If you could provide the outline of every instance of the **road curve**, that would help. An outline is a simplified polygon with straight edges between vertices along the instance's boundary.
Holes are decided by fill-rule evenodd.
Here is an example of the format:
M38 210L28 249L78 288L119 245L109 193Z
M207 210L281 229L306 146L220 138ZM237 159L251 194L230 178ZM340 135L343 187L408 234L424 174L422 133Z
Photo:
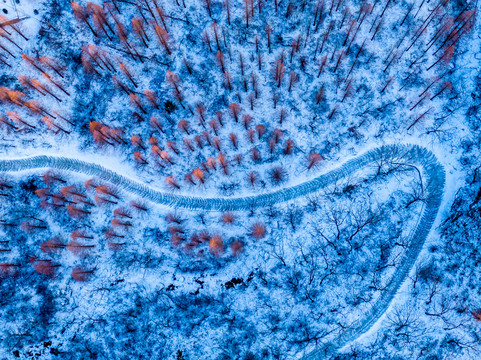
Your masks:
M340 349L369 330L387 309L412 268L436 218L444 194L445 174L443 167L429 150L417 145L385 145L371 150L345 163L340 167L301 184L264 194L243 197L219 198L204 198L179 195L156 190L141 182L128 178L97 164L70 158L44 155L18 159L0 159L0 172L14 172L32 169L49 168L74 172L97 177L133 194L155 203L178 208L221 211L259 208L292 200L317 191L369 165L377 165L392 161L414 166L421 171L424 179L426 198L422 215L414 231L404 258L391 279L386 289L365 316L355 321L350 328L333 341L324 345L303 357L304 360L325 359L336 353Z

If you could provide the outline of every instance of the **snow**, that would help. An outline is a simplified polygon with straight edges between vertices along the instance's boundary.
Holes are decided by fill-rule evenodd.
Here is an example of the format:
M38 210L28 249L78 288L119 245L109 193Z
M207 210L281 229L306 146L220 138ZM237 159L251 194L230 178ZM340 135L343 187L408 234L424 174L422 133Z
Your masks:
M79 1L98 36L72 10L71 3L54 0L2 0L0 15L25 18L16 25L28 41L7 26L18 46L1 37L0 44L13 54L0 50L0 121L0 187L0 262L0 323L6 334L0 341L0 358L58 358L261 359L324 358L323 351L336 351L340 357L375 358L471 358L479 358L479 327L475 315L479 307L479 223L476 217L479 197L479 81L480 22L457 40L453 58L436 64L445 48L441 37L425 52L440 27L452 17L458 25L477 4L473 2L373 2L363 18L360 2L255 1L246 15L244 2L229 1L230 24L225 1L193 0L133 2L92 2L104 8L109 25L117 34L116 21L125 25L128 44L110 30L94 26L92 3ZM92 236L78 242L93 246L81 257L68 247L46 253L39 245L56 236L66 245L77 228ZM26 100L38 100L45 112L40 115L8 99L4 88L24 92ZM57 267L53 278L34 272L39 260L51 260ZM41 178L48 168L30 165L36 161L51 164L59 179L48 185ZM92 206L71 195L62 198L58 191L65 185L75 185ZM132 18L146 19L147 47L133 29ZM425 222L430 230L421 250L412 243ZM77 281L70 275L76 267L92 272L87 282ZM85 187L84 182L93 178L96 185L107 184L114 195ZM282 62L286 71L279 88L274 78L276 61ZM158 41L157 24L167 30L169 51ZM69 216L67 205L91 212L78 220ZM28 233L19 227L23 220L47 226ZM43 88L23 87L20 76L40 81ZM228 105L240 104L240 123L235 122ZM253 237L253 224L265 225L266 236ZM258 124L266 127L265 135L248 137ZM221 111L223 125L214 130L210 123ZM156 107L143 92L151 89L159 99ZM323 160L309 167L310 153L319 153ZM48 187L49 195L41 200L33 191ZM151 115L163 124L163 132L150 125ZM222 222L227 209L235 217L232 225ZM137 106L115 81L141 100ZM142 201L148 211L137 211L130 201ZM166 78L168 69L180 78L175 85ZM177 127L181 119L189 122L189 134ZM141 136L142 147L131 145L131 136ZM272 27L270 50L267 45L266 24ZM295 145L291 154L282 151L290 139ZM367 166L355 166L372 155L376 159ZM252 115L252 123L244 128L242 115ZM133 151L138 151L147 164L136 163ZM222 170L221 155L228 159L227 175ZM283 178L276 180L272 172L281 166ZM56 69L49 68L42 55L53 59ZM315 95L322 87L325 95L317 105ZM205 180L195 177L194 169L202 169ZM340 169L343 179L327 180ZM224 75L216 52L223 52ZM319 67L325 55L328 62L319 76ZM230 133L237 135L238 147L231 144ZM130 218L112 213L125 208ZM124 243L116 252L108 242ZM165 154L155 155L154 140ZM220 150L208 144L220 138ZM298 79L288 88L291 71ZM251 109L248 97L258 92ZM222 250L215 256L217 236ZM40 65L53 82L35 68ZM171 175L179 188L167 184ZM242 251L236 255L233 249L241 243ZM21 57L28 54L36 66ZM427 98L421 97L432 81ZM443 190L441 168L446 175ZM250 173L258 178L250 185ZM437 218L421 220L421 214ZM252 158L256 148L261 159ZM18 123L16 116L32 126ZM191 140L193 151L183 142ZM232 91L225 79L231 77Z

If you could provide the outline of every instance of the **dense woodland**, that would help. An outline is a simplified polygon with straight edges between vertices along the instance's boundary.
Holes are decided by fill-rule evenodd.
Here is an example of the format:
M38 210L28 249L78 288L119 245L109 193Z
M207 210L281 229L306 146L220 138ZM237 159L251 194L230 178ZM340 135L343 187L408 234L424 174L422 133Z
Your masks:
M253 197L295 188L380 145L412 143L427 147L444 167L447 181L437 221L390 309L367 335L331 352L329 345L357 327L383 297L389 296L390 283L411 253L414 232L428 204L428 172L399 158L371 163L322 188L289 201L226 211L163 205L106 180L61 167L10 171L0 170L0 359L108 359L239 360L308 358L314 350L326 350L315 358L352 359L476 359L481 357L481 291L479 287L481 256L479 252L481 191L480 120L481 79L479 75L480 44L476 2L460 0L308 0L115 0L105 1L17 0L0 6L0 160L42 155L79 159L103 166L168 194L211 199Z

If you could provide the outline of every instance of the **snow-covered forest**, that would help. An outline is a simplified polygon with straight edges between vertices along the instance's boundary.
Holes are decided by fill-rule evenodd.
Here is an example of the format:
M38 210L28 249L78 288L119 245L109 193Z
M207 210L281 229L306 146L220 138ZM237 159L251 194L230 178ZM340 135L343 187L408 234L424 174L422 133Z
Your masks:
M162 359L171 360L350 359L481 359L481 122L481 52L477 0L110 0L106 1L2 0L0 7L0 349L0 359Z

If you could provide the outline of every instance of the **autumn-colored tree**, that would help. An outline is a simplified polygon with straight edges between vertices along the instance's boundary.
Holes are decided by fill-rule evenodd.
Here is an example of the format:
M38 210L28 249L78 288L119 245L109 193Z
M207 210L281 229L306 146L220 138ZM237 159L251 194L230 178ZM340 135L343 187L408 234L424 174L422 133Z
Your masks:
M128 210L124 208L120 208L120 207L113 210L113 213L115 217L125 218L132 219L132 217Z
M212 140L212 146L217 150L220 152L221 150L221 142L220 138L216 137L215 136Z
M148 48L148 42L150 41L147 34L145 30L144 23L142 19L138 17L131 19L131 21L133 30L142 41L145 47Z
M250 7L252 7L252 12L253 10L253 1L251 0L244 0L244 11L246 22L246 28L250 27L249 26L249 19L251 15Z
M223 253L224 249L223 241L221 237L218 235L214 235L216 236L211 237L209 241L209 251L215 256L219 256Z
M72 203L72 201L67 200L65 196L64 196L60 193L54 193L51 195L53 203L59 205L63 205L66 203Z
M41 189L37 189L33 192L41 199L45 199L50 196L51 196L50 189L48 188L39 188Z
M298 80L297 74L293 71L291 71L289 75L289 84L288 91L289 93L292 89L293 84Z
M324 94L325 90L324 91L324 86L323 86L316 92L315 101L316 99L316 104L319 104L322 99L324 98Z
M351 84L351 81L349 81L345 89L344 95L341 101L341 103L344 102L345 99L353 94L353 88Z
M87 215L91 214L91 212L87 210L82 209L78 207L73 204L69 204L67 207L67 210L69 214L72 218L81 219Z
M131 144L134 146L139 147L143 150L145 150L145 147L143 145L142 138L140 136L136 135L132 136L130 140L131 140Z
M256 125L255 129L259 139L261 139L262 136L266 133L266 129L264 125L260 124Z
M453 87L451 82L449 81L445 81L442 86L440 90L434 95L429 99L432 100L438 96L446 90L452 91Z
M481 321L481 309L479 310L475 310L471 312L472 315L475 320L480 321Z
M55 237L51 239L43 242L40 247L42 252L49 253L55 253L59 251L61 249L65 248L65 244L62 243L58 237Z
M205 107L201 104L197 104L196 107L196 111L198 115L200 123L205 129L205 121L206 123L205 116L205 111L206 111Z
M71 240L66 246L67 250L68 250L73 254L77 256L87 256L88 254L89 249L91 249L95 247L94 245L86 245L82 244L75 240Z
M111 222L111 226L115 228L116 227L120 228L127 229L133 226L131 222L127 221L124 221L117 218L113 218Z
M0 263L0 279L2 278L9 277L13 277L16 275L17 275L18 268L21 266L17 264L7 263L9 262L3 262L5 263Z
M294 54L297 52L298 52L300 45L300 37L299 35L298 39L293 39L291 43L290 61L291 65L292 63Z
M210 52L212 53L212 48L210 39L209 34L206 29L202 34L202 39L204 43L208 46Z
M192 176L198 180L203 184L205 183L205 175L203 171L201 169L197 168L193 170L192 175Z
M43 230L47 229L47 226L43 224L45 223L42 221L26 220L20 223L20 229L26 233L31 233L37 230Z
M200 136L198 134L194 139L198 147L202 149L203 147L202 140ZM192 149L189 147L193 152L195 150L193 149ZM190 139L189 142L190 144ZM185 140L184 141L185 143Z
M242 241L238 240L235 240L230 243L230 247L234 256L238 256L243 250L244 245Z
M185 120L180 120L178 124L178 129L183 131L188 135L190 135L189 128L189 123Z
M81 193L80 192L76 185L71 185L69 186L65 186L60 189L61 194L65 196L65 197L78 196L86 198L86 195L85 195Z
M159 25L158 25L156 26L155 27L155 31L160 43L161 43L164 48L169 55L173 54L172 53L171 48L169 44L170 40L168 32L163 28Z
M236 150L238 148L238 144L237 135L233 133L230 133L229 136L230 141L231 139L232 144Z
M289 139L288 139L285 144L283 151L285 155L290 155L294 146L294 144L293 140Z
M171 241L172 245L177 246L181 244L181 242L185 240L182 234L180 234L176 233L176 234L171 235Z
M248 93L247 99L250 105L251 112L253 109L254 111L254 105L256 101L256 98L255 93L250 93L249 95Z
M180 189L180 187L173 176L167 176L165 180L168 187L169 186L171 188Z
M224 77L224 84L225 88L226 88L231 91L233 90L232 81L232 77L228 70L223 73Z
M157 138L153 136L151 136L148 140L148 142L152 145L158 145L158 138Z
M194 181L191 173L187 173L184 178L185 182L186 182L192 185L196 185L195 181Z
M147 114L147 112L142 104L139 96L135 94L129 94L129 99L131 103L140 109L142 113Z
M257 148L253 148L251 151L252 160L256 162L260 162L261 160L261 156L260 152Z
M43 122L47 125L47 127L55 133L59 133L60 131L66 134L70 134L70 132L66 130L62 127L55 123L55 121L51 118L47 116L45 116L42 118Z
M26 96L26 94L22 92L7 88L3 87L0 87L0 102L5 102L14 104L18 106L25 106L30 109L29 104L35 104L39 106L38 102L28 102L25 100ZM40 110L39 108L39 112L41 113Z
M201 240L198 234L195 233L190 236L190 246L193 247L197 246L203 242L202 238Z
M98 185L99 185L97 180L95 179L89 179L84 182L84 187L85 187L87 191L95 189Z
M94 198L95 202L98 206L100 206L104 204L111 204L115 205L119 203L118 202L109 198L105 196L102 196L98 194L96 194Z
M278 89L281 85L282 80L285 74L285 67L281 60L277 59L279 60L276 60L275 68L274 72L275 74L274 78L277 84Z
M308 170L309 170L316 165L322 160L322 158L318 153L312 152L309 155L309 159Z
M14 125L3 116L0 116L0 123L2 123L6 125L8 127L14 130L18 130L18 127Z
M170 226L168 229L169 233L173 234L172 235L180 233L180 234L184 235L186 233L178 226Z
M247 137L251 143L254 143L255 140L254 137L256 133L257 132L253 129L249 129L247 132Z
M224 54L219 50L216 54L217 62L218 60L219 65L221 68L222 73L225 73L226 69L225 71L224 58Z
M137 164L143 165L147 165L148 163L148 162L145 158L143 154L139 151L135 151L133 154L135 160Z
M180 153L177 146L175 142L171 141L167 141L166 146L167 147L173 151L176 155L179 155Z
M174 163L171 159L171 158L170 154L167 151L163 150L165 151L161 151L160 156L161 159L167 162L171 165L174 165Z
M119 243L121 242L109 241L108 240L107 246L108 244L108 248L112 251L119 251L123 249L125 244L126 244L125 242Z
M165 80L174 87L176 91L180 93L179 87L179 83L180 81L179 77L170 70L166 70L168 71L165 74Z
M208 166L213 169L216 170L216 162L215 158L211 157L209 157L206 161L207 166Z
M62 102L62 100L53 93L47 86L43 84L39 81L35 79L30 79L30 82L33 88L43 95L48 94L57 100L57 101Z
M251 115L247 114L245 114L245 116L244 114L242 118L243 120L244 128L247 130L250 125L251 124L253 119Z
M94 204L90 201L84 196L74 195L72 199L74 203L78 205L82 205L95 206L95 204Z
M89 28L93 34L93 35L97 37L97 34L93 28L88 21L86 9L73 0L71 4L73 12L75 17L80 23L84 22Z
M212 145L210 135L207 131L206 131L202 133L202 136L205 141L208 145Z
M239 165L241 164L243 157L241 154L236 154L234 157L234 159L237 163Z
M195 150L191 140L187 138L183 139L184 144L189 150L193 152Z
M48 171L44 173L42 177L44 182L48 185L51 185L56 182L66 183L67 182L50 170L48 170Z
M273 182L276 183L280 183L284 181L287 175L287 174L283 167L279 166L275 166L270 172L270 176Z
M285 120L287 116L287 110L283 107L282 107L279 112L279 122L282 126L282 124Z
M283 135L283 131L277 128L273 130L272 135L272 139L273 139L275 144L279 143L280 140Z
M224 125L223 120L223 115L221 111L217 111L216 114L216 118L221 127L225 126Z
M73 279L79 282L85 282L89 280L93 274L94 270L87 270L81 267L75 267L72 271L71 275Z
M117 233L112 229L111 230L110 228L105 231L105 236L107 239L118 238L125 238L125 236Z
M120 41L120 42L124 44L126 48L126 52L131 55L132 59L136 60L135 59L134 53L131 51L135 49L134 45L129 42L128 39L128 33L125 26L121 23L114 16L114 19L116 23L115 28L115 32L118 37ZM140 57L139 57L141 61L142 61Z
M44 70L41 68L37 58L29 56L29 55L23 53L22 52L21 57L26 63L30 65L36 69L41 72ZM13 57L13 54L12 55Z
M157 156L160 157L162 152L161 148L157 145L154 145L151 147L151 151L153 156Z
M228 161L225 155L221 153L220 153L217 158L218 161L222 168L225 175L228 175Z
M181 224L182 222L182 220L179 215L171 213L168 213L165 218L166 222L170 224L171 223Z
M222 215L221 220L224 224L233 224L235 220L235 217L233 213L227 212Z
M158 100L158 98L156 94L151 90L144 90L144 94L145 96L149 101L151 105L157 109L159 109Z
M295 6L293 2L289 2L287 7L286 9L286 13L285 17L286 19L290 17L293 13Z
M113 189L107 185L99 185L96 187L96 191L99 195L100 194L111 196L117 199L118 200L120 200L120 197L117 195L115 193L114 189Z
M275 150L275 147L276 143L274 138L270 138L268 142L269 144L269 151L271 155L273 155Z
M239 105L235 103L231 103L229 106L229 111L232 116L237 124L238 121L238 118L240 110L240 106Z
M209 121L209 124L212 129L213 130L215 135L217 136L218 134L219 126L219 122L218 124L217 120L213 119L214 120Z
M71 233L71 237L73 240L84 239L92 239L95 237L88 235L87 235L85 231L80 229L77 229Z
M124 63L119 63L119 68L122 73L128 78L135 88L136 86L137 88L137 84L134 79L132 74ZM130 96L135 94L129 94L129 98ZM132 97L131 100L132 101L133 101Z
M31 80L29 77L22 75L18 75L17 78L24 89L32 89L37 91L41 94L45 96L45 95L41 90L37 88L33 85Z
M138 211L147 212L148 210L148 208L142 203L138 201L132 200L129 205Z
M231 25L230 10L230 0L223 0L223 6L226 10L228 23L229 27Z
M113 29L110 26L107 20L106 14L103 8L98 5L94 4L90 2L87 2L86 7L87 13L91 14L93 19L94 25L99 32L103 32L111 42L112 40L111 36L107 30L111 30L110 31L113 35L114 33Z
M252 227L252 229L250 235L258 240L264 238L266 234L266 230L264 224L260 223L255 223Z
M54 277L55 273L55 268L60 267L60 265L54 265L51 260L38 260L33 265L35 270L40 274L46 275L50 277Z
M112 75L112 80L115 86L123 91L128 95L130 95L134 90L131 89L121 81L120 80L116 75Z
M68 96L70 96L70 94L61 83L52 78L48 73L42 72L42 76L48 81L63 92L65 94Z

